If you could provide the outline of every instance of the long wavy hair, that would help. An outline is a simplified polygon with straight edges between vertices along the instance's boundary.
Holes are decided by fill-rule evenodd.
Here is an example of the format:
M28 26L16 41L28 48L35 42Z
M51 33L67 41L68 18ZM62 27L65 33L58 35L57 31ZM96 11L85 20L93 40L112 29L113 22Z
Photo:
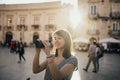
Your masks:
M55 34L64 38L65 42L64 48L65 48L63 52L63 57L66 59L70 57L71 56L72 44L73 46L72 42L72 39L70 33L66 30L57 30L56 32L55 30L54 36ZM58 55L58 49L56 49L55 56L56 58Z

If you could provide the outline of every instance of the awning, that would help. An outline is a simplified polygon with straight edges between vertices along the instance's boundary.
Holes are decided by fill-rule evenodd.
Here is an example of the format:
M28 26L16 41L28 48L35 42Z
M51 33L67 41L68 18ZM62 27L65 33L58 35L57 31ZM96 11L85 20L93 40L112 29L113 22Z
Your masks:
M74 39L73 38L73 42L80 42L85 43L89 43L89 39L82 37L78 37Z
M120 40L119 40L112 38L105 38L100 40L99 39L99 43L120 43Z

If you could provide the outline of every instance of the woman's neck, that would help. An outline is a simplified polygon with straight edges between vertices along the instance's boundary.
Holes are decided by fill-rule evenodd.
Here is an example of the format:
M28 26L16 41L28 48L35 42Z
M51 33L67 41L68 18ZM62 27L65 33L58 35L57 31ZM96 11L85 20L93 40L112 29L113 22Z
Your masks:
M63 56L63 53L64 49L58 49L58 56Z

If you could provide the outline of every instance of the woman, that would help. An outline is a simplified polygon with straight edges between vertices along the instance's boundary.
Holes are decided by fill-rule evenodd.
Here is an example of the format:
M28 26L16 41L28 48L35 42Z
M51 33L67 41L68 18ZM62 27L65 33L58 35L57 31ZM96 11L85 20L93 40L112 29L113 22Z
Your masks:
M25 59L23 60L26 61L26 60L24 56L25 51L24 48L23 43L19 43L18 51L19 55L19 59L18 63L21 63L21 58Z
M96 44L96 67L98 72L99 70L99 55L101 55L101 52L99 44Z
M55 55L51 55L50 46L49 41L46 40L42 41L45 47L46 48L43 48L44 51L46 55L46 60L40 64L39 63L40 52L41 50L40 48L36 48L36 53L34 57L33 64L33 71L34 73L38 73L44 70L45 68L46 70L46 74L45 72L44 80L70 80L72 76L73 71L77 69L77 65L78 65L77 59L76 57L71 55L72 42L70 34L67 31L63 30L59 30L55 32L53 36L54 36L54 42L53 42L54 44L53 45L55 49L56 50Z

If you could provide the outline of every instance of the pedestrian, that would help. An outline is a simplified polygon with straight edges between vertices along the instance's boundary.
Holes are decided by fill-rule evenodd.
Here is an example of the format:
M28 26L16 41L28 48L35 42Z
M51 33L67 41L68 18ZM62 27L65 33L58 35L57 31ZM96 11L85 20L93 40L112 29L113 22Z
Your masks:
M55 50L55 54L53 56L52 52L54 51L50 51L51 49L50 50L50 45L49 40L42 40L43 44L44 44L45 48L40 48L36 48L36 53L34 57L33 64L33 71L34 73L38 73L44 70L45 69L46 69L45 76L44 75L44 80L70 80L72 76L73 72L73 71L77 69L78 62L76 57L71 54L72 44L72 40L70 34L65 30L57 30L53 35L53 46ZM41 49L43 49L44 52L46 56L46 60L44 60L41 64L41 61L39 62L40 55Z
M19 55L19 59L18 63L21 63L21 58L25 59L23 60L26 61L26 60L24 56L24 52L25 53L24 47L22 43L19 43L18 51L17 51Z
M19 43L20 45L19 41L16 41L16 43L15 48L16 46L15 50L16 54L18 53Z
M100 60L99 55L103 54L101 52L101 50L99 44L96 44L96 56L95 54L96 58L96 68L98 72L99 70L99 58Z
M96 59L95 55L96 49L96 42L92 42L92 44L90 44L88 52L88 58L89 56L88 62L85 68L83 68L84 71L88 71L89 65L90 67L91 62L93 62L93 66L94 66L93 72L97 73L95 72L97 72L96 67Z
M10 53L13 53L14 51L14 42L15 41L11 40L10 45Z

